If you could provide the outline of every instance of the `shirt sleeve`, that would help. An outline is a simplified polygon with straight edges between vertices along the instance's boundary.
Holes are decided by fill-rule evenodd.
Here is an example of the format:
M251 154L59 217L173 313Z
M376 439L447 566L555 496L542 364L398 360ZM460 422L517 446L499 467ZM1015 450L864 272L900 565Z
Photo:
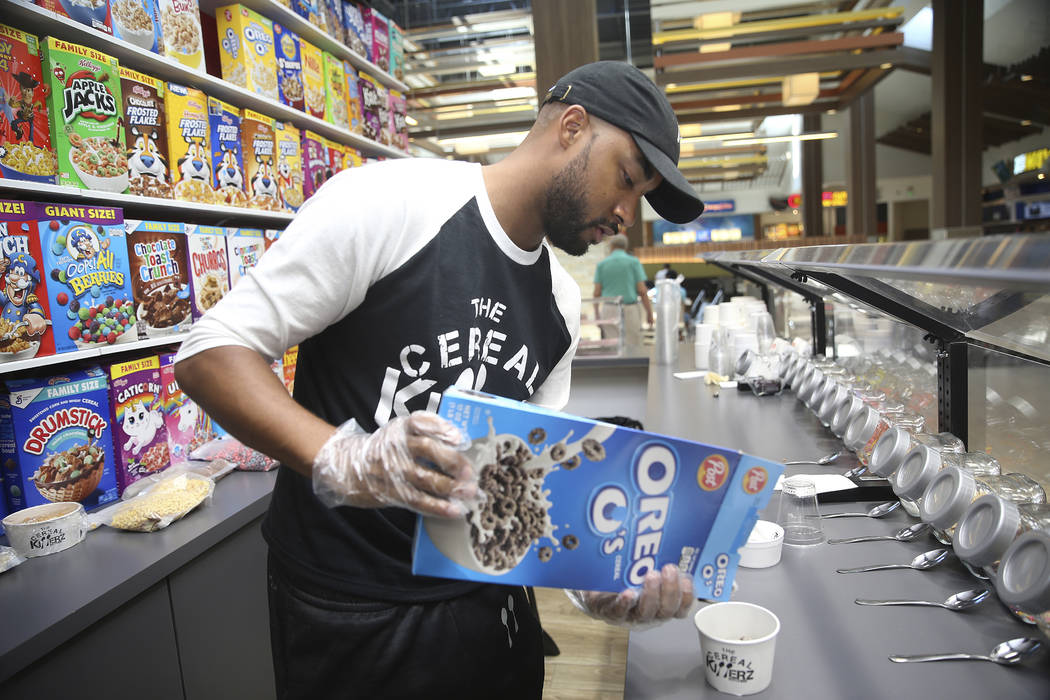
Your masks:
M644 283L648 279L643 266L641 262L637 258L633 258L634 262L635 272L635 283L640 282Z

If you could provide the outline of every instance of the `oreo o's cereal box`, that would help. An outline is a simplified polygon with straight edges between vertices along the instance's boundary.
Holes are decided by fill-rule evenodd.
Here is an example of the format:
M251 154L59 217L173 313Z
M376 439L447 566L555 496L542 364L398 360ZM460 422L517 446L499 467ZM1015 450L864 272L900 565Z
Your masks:
M188 330L192 322L190 275L187 264L187 244L183 223L169 222L129 220L125 224L133 296L137 321L138 336L143 339L161 337Z
M481 393L451 389L445 392L438 411L473 441L466 454L475 466L483 496L463 521L420 517L414 545L413 573L446 578L591 590L617 591L641 586L647 573L671 563L693 578L697 598L728 600L739 557L736 550L744 544L783 469L781 465L727 449L619 427Z
M48 279L48 297L52 314L56 351L60 353L107 344L137 341L127 245L121 208L60 204L43 204L38 224L45 269Z
M128 486L141 478L160 471L170 466L168 439L163 412L162 386L159 357L153 356L110 366L110 400L112 424L114 428L114 446L117 480L121 493Z
M20 201L0 200L0 305L0 337L13 332L10 338L0 340L0 362L5 362L54 355L55 347L47 293L47 276L44 270L36 219L39 205Z

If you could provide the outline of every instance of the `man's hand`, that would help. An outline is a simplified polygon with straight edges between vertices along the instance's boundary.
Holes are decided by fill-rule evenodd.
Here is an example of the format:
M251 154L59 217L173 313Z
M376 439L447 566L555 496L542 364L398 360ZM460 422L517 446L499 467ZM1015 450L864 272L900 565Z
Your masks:
M682 573L672 564L666 564L661 571L650 571L646 576L641 590L628 589L618 594L606 592L584 591L569 591L570 598L587 614L615 625L632 626L661 622L673 618L685 618L694 602L694 591L691 578Z

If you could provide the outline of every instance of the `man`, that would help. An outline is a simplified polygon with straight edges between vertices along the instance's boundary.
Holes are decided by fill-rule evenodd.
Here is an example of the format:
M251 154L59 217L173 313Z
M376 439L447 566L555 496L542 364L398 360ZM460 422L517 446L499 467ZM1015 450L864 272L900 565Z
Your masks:
M341 172L312 197L260 263L193 330L182 346L175 373L183 389L233 435L282 462L263 533L269 545L271 627L276 680L280 697L540 697L543 665L540 627L519 588L412 576L411 545L416 513L459 518L478 490L473 469L458 450L458 430L434 414L443 390L455 384L559 409L567 400L571 361L579 336L580 290L556 261L546 240L577 256L634 220L641 195L674 221L694 220L703 206L677 167L677 120L661 92L640 72L624 63L600 62L571 71L551 89L528 136L514 152L492 166L432 159L390 161ZM582 594L575 599L589 612L615 623L658 620L684 615L692 599L691 581L671 567L650 576L641 591ZM269 358L299 343L294 402L269 369Z
M594 296L622 297L625 344L627 348L640 348L642 344L642 324L640 306L644 308L646 322L650 327L653 322L653 311L645 283L647 277L640 261L626 252L628 240L625 234L618 234L609 239L611 253L597 265L594 280Z

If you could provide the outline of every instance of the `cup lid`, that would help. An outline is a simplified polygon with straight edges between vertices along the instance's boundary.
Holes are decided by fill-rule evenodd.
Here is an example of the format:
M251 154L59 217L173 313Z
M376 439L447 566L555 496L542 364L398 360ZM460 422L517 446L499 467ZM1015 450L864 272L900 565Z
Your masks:
M981 567L988 566L1000 560L1014 539L1020 522L1020 512L1016 504L1005 500L994 494L985 494L972 503L967 509L959 522L953 542L953 549L960 559L974 566Z
M929 482L940 468L940 457L938 453L921 444L915 446L908 454L896 473L892 485L894 491L898 496L912 500L920 498Z
M958 523L967 508L973 501L977 491L976 480L974 476L955 467L946 467L937 473L929 482L922 496L921 514L922 520L942 530L946 530Z
M851 391L847 397L838 408L831 422L831 429L836 435L841 436L844 434L850 422L853 418L864 406L864 402Z
M846 446L853 451L860 450L877 428L880 417L878 411L868 406L851 420L846 430L843 440Z
M892 475L902 464L912 444L911 435L905 430L897 426L891 426L883 434L876 443L873 449L868 469L873 474L886 478Z
M1024 534L1015 541L1003 555L996 578L996 590L1001 600L1008 605L1016 606L1026 612L1037 614L1050 610L1050 533L1039 530L1034 530Z

